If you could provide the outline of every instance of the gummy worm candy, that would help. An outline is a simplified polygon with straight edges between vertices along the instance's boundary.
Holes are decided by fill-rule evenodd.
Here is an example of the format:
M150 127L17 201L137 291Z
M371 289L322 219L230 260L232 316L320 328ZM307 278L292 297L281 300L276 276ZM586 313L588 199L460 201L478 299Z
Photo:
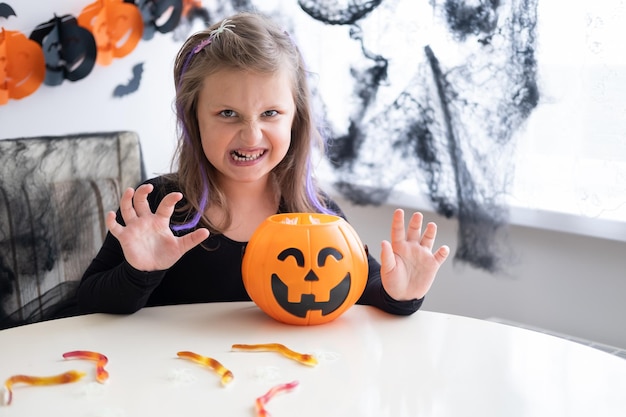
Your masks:
M234 377L232 372L226 368L219 362L215 359L197 354L193 352L187 351L182 351L177 353L179 357L188 359L199 364L210 367L212 369L221 376L221 381L222 385L226 385L232 381Z
M255 344L251 345L243 344L233 344L231 349L254 351L275 351L281 353L282 355L306 365L311 366L316 366L318 363L316 358L310 354L304 354L296 352L279 343L271 343L269 344Z
M96 378L97 382L101 383L105 383L109 377L109 373L103 368L108 362L108 358L104 355L97 352L80 350L64 353L63 356L66 359L82 359L93 360L97 361L96 368Z
M58 375L41 377L24 375L14 375L5 381L5 391L3 400L6 405L11 405L13 395L12 390L12 385L16 383L22 383L41 386L45 385L64 384L79 381L86 373L73 370Z
M297 381L293 381L293 382L277 385L271 388L267 393L262 396L257 398L255 403L256 409L257 417L268 417L270 416L269 412L265 409L265 405L269 402L270 399L280 392L285 391L290 391L299 385Z

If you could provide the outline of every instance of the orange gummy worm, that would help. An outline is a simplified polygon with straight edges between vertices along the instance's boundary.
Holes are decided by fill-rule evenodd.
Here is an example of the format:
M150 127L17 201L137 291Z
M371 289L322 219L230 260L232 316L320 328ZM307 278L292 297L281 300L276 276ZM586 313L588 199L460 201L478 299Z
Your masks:
M275 386L270 389L267 393L262 396L257 398L255 403L256 409L257 417L270 417L269 412L265 409L265 405L269 402L270 399L280 392L285 391L290 391L299 385L297 381L293 381L293 382L281 384Z
M199 364L206 366L214 370L217 374L221 376L221 381L222 385L227 385L232 381L234 377L232 372L226 368L218 361L212 358L200 355L196 353L188 351L183 351L176 353L179 357L188 359Z
M11 404L13 395L12 390L13 384L18 383L25 383L25 384L41 386L46 385L63 384L75 382L84 377L86 373L73 370L58 375L39 377L38 376L18 375L12 376L5 381L5 390L4 402L7 406Z
M304 354L296 352L286 347L285 345L277 343L270 343L268 344L233 344L231 348L236 350L259 351L276 351L289 358L309 366L316 366L318 363L316 358L310 354Z
M62 355L66 359L80 359L93 360L97 362L96 367L96 378L97 382L102 383L106 382L109 377L109 373L103 368L108 362L108 358L104 355L100 353L91 351L81 350L77 350L75 351L67 352Z

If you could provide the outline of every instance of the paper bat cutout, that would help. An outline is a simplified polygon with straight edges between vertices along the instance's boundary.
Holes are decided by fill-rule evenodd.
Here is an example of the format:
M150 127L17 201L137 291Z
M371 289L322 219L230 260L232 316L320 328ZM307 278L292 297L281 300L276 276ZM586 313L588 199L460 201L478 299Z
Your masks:
M6 3L0 3L0 17L3 17L8 19L10 16L16 16L16 14L11 6Z
M143 63L139 63L134 66L132 70L132 77L127 84L121 84L115 87L113 94L114 97L122 97L128 95L137 91L140 85L141 80L143 72Z
M29 37L40 44L44 53L46 68L45 84L51 86L60 85L64 79L75 81L85 78L92 70L96 62L97 51L94 37L88 30L78 25L76 18L70 15L60 17L56 16L48 22L38 25Z

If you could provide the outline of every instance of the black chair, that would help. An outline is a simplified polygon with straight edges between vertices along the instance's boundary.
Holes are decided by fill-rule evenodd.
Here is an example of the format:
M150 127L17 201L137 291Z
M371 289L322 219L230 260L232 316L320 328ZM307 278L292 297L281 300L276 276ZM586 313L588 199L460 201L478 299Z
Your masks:
M139 139L135 132L105 132L58 136L38 137L0 140L0 329L71 315L75 313L74 294L83 273L99 249L107 232L104 220L106 212L118 208L120 195L127 186L135 187L145 178Z

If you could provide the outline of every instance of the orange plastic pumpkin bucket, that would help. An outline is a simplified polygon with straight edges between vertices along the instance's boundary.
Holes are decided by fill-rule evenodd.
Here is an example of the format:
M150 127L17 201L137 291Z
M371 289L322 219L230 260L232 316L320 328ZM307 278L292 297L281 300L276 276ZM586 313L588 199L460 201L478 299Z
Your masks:
M368 264L366 251L356 231L342 217L317 213L289 213L270 216L257 229L248 243L243 257L242 270L243 281L250 298L268 315L281 322L297 325L316 325L334 320L355 304L364 291L368 274Z

